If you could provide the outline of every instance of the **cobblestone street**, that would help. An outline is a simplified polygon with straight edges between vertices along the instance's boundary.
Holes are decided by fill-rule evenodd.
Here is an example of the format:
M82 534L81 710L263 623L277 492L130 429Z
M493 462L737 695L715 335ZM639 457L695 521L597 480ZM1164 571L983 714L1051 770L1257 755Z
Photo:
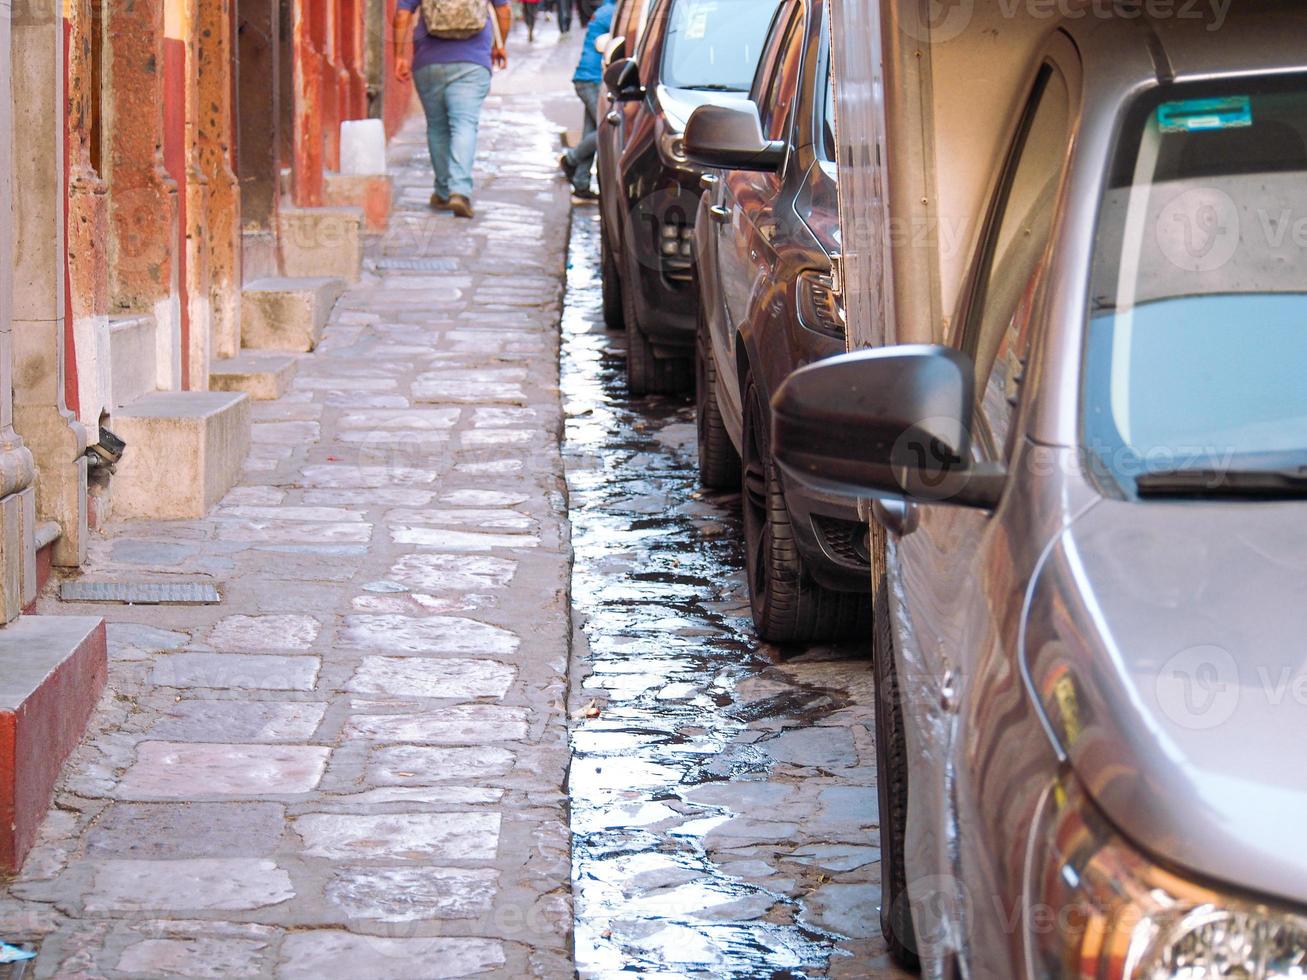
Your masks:
M110 684L20 876L0 893L0 938L40 949L30 976L369 978L614 976L891 976L878 931L879 869L869 662L860 649L818 648L796 657L757 644L749 624L736 498L696 490L693 409L681 400L626 401L621 388L622 345L598 317L598 225L592 210L572 212L554 165L560 131L575 125L576 105L566 82L575 46L547 44L525 52L497 81L481 128L479 218L469 223L428 211L431 171L418 117L390 145L397 206L387 235L369 242L364 278L338 302L319 349L302 357L291 393L254 406L254 441L242 482L205 521L109 523L93 540L85 577L101 581L205 581L219 585L223 602L214 606L124 607L41 601L43 613L104 615L109 621Z

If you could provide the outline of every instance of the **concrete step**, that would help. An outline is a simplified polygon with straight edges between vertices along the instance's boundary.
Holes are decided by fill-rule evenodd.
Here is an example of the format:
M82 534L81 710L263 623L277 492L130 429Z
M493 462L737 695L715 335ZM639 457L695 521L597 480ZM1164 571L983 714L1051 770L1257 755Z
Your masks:
M156 322L152 314L113 316L109 317L109 334L111 374L111 390L115 406L129 403L158 388Z
M287 392L298 368L298 361L291 355L252 351L243 351L235 357L215 361L210 374L210 390L230 392L244 392L257 401L270 401L278 399Z
M323 207L319 208L283 208L278 215L278 235L280 266L283 275L291 277L327 276L339 278L351 284L359 280L362 270L364 210L360 207Z
M245 393L213 391L205 392L160 392L147 395L113 414L112 428L128 445L112 479L114 517L152 519L194 519L203 517L239 479L250 444L251 422L251 401Z
M346 286L340 278L297 278L279 277L257 280L244 286L242 302L242 346L248 349L311 352L320 340L331 311Z
M102 618L63 616L23 616L0 629L0 875L16 873L35 841L62 766L80 740L107 678L107 641Z

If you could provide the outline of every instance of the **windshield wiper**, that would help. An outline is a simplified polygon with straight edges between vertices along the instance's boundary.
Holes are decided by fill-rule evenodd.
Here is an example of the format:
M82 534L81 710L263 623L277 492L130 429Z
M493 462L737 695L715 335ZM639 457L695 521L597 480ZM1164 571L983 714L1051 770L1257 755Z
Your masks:
M1255 470L1229 470L1214 468L1198 468L1151 472L1138 477L1136 481L1137 493L1142 497L1195 496L1238 498L1294 498L1307 496L1307 466L1294 468Z
M705 83L701 84L677 86L685 90L696 91L737 92L741 92L745 90L733 86L719 83Z

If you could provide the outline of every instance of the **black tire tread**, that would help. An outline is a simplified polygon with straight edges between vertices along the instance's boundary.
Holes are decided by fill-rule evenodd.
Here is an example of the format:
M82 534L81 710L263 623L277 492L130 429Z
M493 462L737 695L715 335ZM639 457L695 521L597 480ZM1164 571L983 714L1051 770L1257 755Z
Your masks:
M713 490L738 490L741 482L741 461L723 422L717 398L717 372L715 358L701 315L696 345L696 423L698 438L698 463L701 486Z
M621 330L624 325L624 315L623 292L619 268L611 246L606 223L601 219L600 223L601 237L600 249L601 255L601 286L603 315L605 326L611 330Z

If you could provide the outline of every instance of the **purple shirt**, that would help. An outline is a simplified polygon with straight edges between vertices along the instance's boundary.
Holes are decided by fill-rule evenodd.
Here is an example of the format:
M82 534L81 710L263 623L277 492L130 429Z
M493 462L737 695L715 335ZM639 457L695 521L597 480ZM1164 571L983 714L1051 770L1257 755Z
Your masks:
M440 39L428 34L425 23L420 12L421 0L399 0L398 9L417 13L415 20L413 70L440 63L474 63L491 70L491 52L493 41L493 27L489 20L480 34L464 39ZM505 6L510 0L491 0L495 7Z

